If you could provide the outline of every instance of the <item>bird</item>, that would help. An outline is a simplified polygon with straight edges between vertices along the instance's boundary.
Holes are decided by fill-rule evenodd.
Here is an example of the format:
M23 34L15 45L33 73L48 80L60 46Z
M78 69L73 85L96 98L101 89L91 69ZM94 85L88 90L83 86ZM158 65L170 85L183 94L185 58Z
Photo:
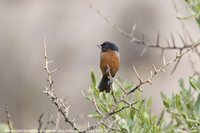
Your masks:
M100 92L104 92L109 93L111 90L112 85L114 76L115 76L119 69L120 65L120 59L119 50L117 46L113 43L108 41L106 41L100 45L96 45L101 49L100 56L100 68L102 73L102 77L100 82L98 88Z

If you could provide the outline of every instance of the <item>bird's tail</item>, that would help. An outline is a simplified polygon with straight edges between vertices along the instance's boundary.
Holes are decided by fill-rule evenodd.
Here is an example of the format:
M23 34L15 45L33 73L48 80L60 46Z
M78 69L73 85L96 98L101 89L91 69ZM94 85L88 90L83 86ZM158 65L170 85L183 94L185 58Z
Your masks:
M103 76L100 83L98 87L100 92L103 92L104 91L108 93L110 92L112 86L112 82L110 78L107 76Z

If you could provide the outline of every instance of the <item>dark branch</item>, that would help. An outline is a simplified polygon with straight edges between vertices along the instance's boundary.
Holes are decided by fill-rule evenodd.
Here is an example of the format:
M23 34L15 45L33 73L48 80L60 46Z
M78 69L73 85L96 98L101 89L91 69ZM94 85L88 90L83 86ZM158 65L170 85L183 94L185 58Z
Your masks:
M38 128L38 133L42 133L41 132L42 128L41 130L43 124L42 119L42 118L44 115L44 113L42 113L39 118L38 121L38 125L39 123Z
M8 105L5 106L6 114L7 124L9 129L9 133L13 132L12 131L12 127L10 118L10 114L8 109Z

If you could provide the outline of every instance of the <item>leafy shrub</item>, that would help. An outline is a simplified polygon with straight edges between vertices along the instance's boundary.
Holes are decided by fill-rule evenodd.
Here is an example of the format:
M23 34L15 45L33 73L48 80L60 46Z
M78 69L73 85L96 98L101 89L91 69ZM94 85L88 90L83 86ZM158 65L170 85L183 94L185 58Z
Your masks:
M124 92L120 88L119 84L114 83L113 88L113 93L104 93L98 91L96 78L93 72L91 72L92 83L88 92L87 99L95 104L96 111L89 114L89 118L90 117L102 122L101 126L99 128L100 132L110 131L119 132L125 132L130 133L134 132L151 133L160 133L167 132L165 133L178 132L195 132L193 133L199 132L200 116L200 78L197 80L191 77L189 79L189 83L190 83L188 88L185 87L183 80L180 80L180 92L176 94L173 94L171 98L167 97L165 94L161 93L162 98L164 107L163 111L161 111L160 115L152 115L151 110L152 101L150 97L150 99L146 100L142 98L139 91L134 92L134 94L127 96L124 101L120 101L121 98ZM124 82L121 86L125 91L129 91L134 87L134 83ZM169 113L164 117L165 112ZM127 106L131 104L131 106ZM112 114L110 113L115 112Z

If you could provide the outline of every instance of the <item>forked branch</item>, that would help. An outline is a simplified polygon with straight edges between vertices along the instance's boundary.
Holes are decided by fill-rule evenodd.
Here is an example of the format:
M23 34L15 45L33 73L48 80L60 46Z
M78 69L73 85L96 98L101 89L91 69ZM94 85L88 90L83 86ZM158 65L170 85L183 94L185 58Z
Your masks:
M53 62L54 61L49 61L48 59L46 43L46 40L44 40L44 53L45 65L44 70L46 71L47 75L47 79L48 87L45 87L45 90L42 92L45 94L50 98L53 104L57 107L59 113L60 112L63 116L64 118L66 123L67 123L71 126L73 130L80 132L81 132L76 125L76 123L72 120L69 119L68 114L69 106L65 105L64 101L60 98L57 95L54 91L53 85L54 81L52 79L52 74L58 70L56 69L51 71L49 68L49 64Z

